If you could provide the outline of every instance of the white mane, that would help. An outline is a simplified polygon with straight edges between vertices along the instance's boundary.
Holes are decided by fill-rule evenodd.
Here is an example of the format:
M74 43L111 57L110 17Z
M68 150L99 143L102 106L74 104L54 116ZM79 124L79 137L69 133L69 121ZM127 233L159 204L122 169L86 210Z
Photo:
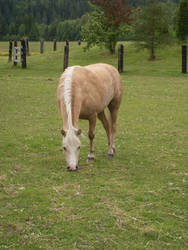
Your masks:
M62 76L64 76L65 77L63 82L62 84L64 87L63 95L63 99L65 104L68 117L68 129L75 130L72 123L72 109L71 105L72 97L72 78L74 71L75 68L80 66L71 66L73 67L68 67L65 71Z

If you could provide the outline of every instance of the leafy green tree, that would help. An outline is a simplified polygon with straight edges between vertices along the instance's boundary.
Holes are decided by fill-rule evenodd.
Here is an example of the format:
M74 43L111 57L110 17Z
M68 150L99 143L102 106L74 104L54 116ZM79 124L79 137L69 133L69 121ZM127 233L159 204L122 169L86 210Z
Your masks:
M188 0L181 0L179 4L179 6L177 14L177 23L176 34L179 40L184 43L187 41L188 37Z
M58 22L53 22L50 26L49 24L48 31L48 40L54 40L56 37L57 23Z
M169 41L169 34L170 24L172 23L170 6L167 4L163 2L156 0L147 0L145 5L141 7L138 7L134 15L134 24L135 36L137 43L138 44L140 48L145 48L149 50L150 54L150 60L154 60L156 59L155 52L157 48L168 43Z
M57 28L57 40L74 40L78 40L80 39L81 21L80 19L75 19L77 20L66 20L63 22L59 22Z
M49 29L47 25L46 25L43 33L44 35L44 36L40 38L43 39L43 37L46 41L50 40L47 38L49 37L48 32L49 34Z
M21 37L25 37L26 35L25 31L26 29L25 24L21 24L19 27L19 34Z
M96 45L99 46L104 46L108 47L109 45L107 44L108 36L108 26L105 22L104 12L100 9L93 6L92 5L93 10L89 15L89 19L87 23L82 27L81 35L83 40L87 42L85 49L89 49L94 46Z
M117 41L119 40L120 35L122 31L122 24L130 22L130 16L131 10L122 4L121 0L115 1L110 0L110 1L103 0L105 1L93 1L96 5L90 4L93 11L89 15L89 19L85 26L82 27L81 35L83 40L87 42L85 49L88 49L96 45L105 47L109 50L111 54L114 54ZM118 7L119 5L119 10L117 13ZM128 1L123 1L124 3Z
M4 17L0 15L0 38L4 36L4 34L5 36L8 30L8 26Z
M28 36L29 40L36 41L40 40L39 39L39 33L37 25L34 23L31 28Z

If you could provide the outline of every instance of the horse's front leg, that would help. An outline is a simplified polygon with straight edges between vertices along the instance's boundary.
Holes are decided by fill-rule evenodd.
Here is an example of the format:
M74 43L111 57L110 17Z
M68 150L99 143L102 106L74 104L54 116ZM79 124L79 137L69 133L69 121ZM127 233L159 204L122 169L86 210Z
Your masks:
M93 161L95 157L94 156L94 148L93 141L95 134L96 118L97 117L95 113L94 116L93 114L90 118L89 116L89 127L88 136L90 140L90 150L88 155L88 159L89 161Z

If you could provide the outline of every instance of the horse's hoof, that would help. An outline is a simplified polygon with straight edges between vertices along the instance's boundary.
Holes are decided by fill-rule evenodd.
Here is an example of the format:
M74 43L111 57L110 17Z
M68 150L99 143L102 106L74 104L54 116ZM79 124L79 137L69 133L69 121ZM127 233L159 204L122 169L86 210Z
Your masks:
M96 159L93 157L88 157L87 160L87 162L92 162Z
M110 159L113 158L114 155L113 154L109 154L108 152L107 157L108 158Z
M78 170L78 166L75 167L77 168L72 168L68 166L67 169L68 171L73 172Z

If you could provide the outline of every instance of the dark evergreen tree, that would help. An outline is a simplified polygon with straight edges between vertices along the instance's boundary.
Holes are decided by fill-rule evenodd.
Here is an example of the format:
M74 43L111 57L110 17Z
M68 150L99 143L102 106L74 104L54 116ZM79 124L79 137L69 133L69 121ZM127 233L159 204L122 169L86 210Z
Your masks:
M161 1L155 0L145 0L147 4L141 7L137 8L137 10L135 13L134 19L134 23L135 37L140 48L147 48L150 53L150 60L155 60L156 56L155 55L155 51L158 47L167 43L168 43L169 39L169 29L171 21L170 7L168 4Z
M179 40L183 42L184 44L188 38L188 0L180 0L178 11L177 18L177 25L176 34Z

